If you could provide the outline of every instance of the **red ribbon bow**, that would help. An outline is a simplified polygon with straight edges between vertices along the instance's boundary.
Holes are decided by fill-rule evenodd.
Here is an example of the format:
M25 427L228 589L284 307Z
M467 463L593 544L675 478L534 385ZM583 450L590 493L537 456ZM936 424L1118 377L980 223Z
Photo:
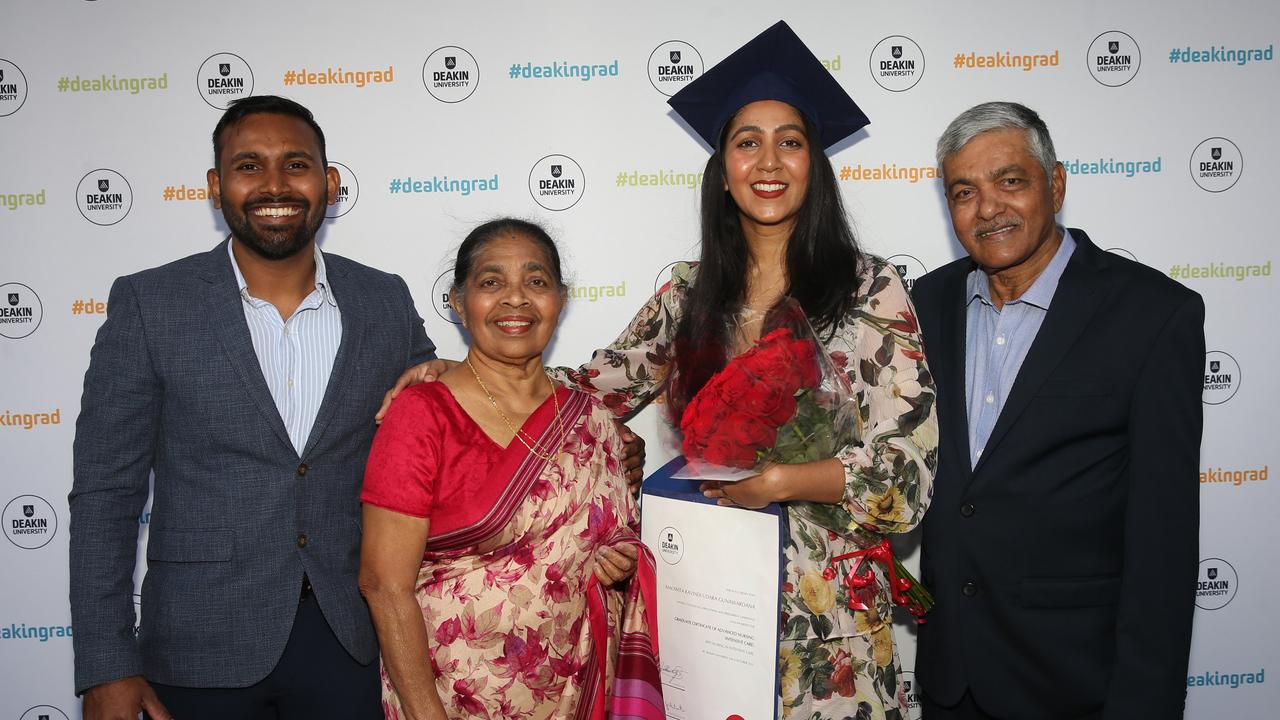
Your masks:
M854 563L844 579L849 595L848 607L854 610L868 610L868 605L859 596L869 595L868 589L874 589L875 577L873 566L869 561L876 561L884 564L887 569L892 599L895 604L911 607L911 603L906 593L912 586L911 580L897 576L892 548L888 539L884 538L879 544L857 551L836 556L829 561L832 566L843 560L860 558L860 562Z

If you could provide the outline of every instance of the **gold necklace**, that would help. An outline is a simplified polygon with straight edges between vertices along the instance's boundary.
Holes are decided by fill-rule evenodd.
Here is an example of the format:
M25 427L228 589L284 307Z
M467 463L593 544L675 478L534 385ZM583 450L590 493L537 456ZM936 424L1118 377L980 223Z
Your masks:
M545 454L533 446L540 445L539 441L529 436L521 428L517 428L507 415L500 408L495 397L491 394L468 357L465 362L490 403L513 434L531 453L545 461L549 461L555 456L550 450ZM552 396L554 411L554 415L560 435L564 435L564 426L555 386L552 382Z

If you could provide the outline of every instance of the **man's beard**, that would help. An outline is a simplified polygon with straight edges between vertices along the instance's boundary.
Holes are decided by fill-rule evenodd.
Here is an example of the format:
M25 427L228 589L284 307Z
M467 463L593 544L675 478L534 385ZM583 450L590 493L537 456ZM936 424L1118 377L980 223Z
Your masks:
M224 205L223 216L233 235L256 254L268 260L281 260L294 256L309 244L317 232L324 219L323 214L317 213L312 217L312 204L303 197L289 196L278 198L257 197L247 201L238 208ZM249 218L253 206L260 203L298 203L302 208L303 224L291 230L269 231L260 234L252 225Z

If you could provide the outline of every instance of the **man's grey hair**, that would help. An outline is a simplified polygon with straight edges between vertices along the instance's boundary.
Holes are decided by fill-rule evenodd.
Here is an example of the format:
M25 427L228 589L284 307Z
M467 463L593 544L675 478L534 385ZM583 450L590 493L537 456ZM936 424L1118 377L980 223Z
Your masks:
M1024 129L1028 149L1041 165L1050 180L1057 162L1054 146L1046 125L1037 113L1026 106L1014 102L996 101L977 105L963 112L950 123L938 140L936 152L939 169L947 158L957 153L975 137L988 131L1004 129Z

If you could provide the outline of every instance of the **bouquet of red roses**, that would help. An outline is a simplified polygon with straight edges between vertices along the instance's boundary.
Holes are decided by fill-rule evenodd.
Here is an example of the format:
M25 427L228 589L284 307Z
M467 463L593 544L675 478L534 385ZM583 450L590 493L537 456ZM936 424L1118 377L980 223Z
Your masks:
M797 415L800 399L812 401L812 390L818 385L821 375L813 345L805 339L796 337L785 326L764 335L754 347L738 356L712 378L687 406L681 420L684 454L701 478L723 475L722 469L729 469L729 475L741 475L740 470L752 470L768 459L779 442L779 431Z
M689 466L676 477L733 482L756 474L772 463L796 464L834 457L837 451L860 438L860 414L846 375L836 370L798 304L789 299L770 311L765 332L753 347L729 361L689 402L679 422L683 436L682 449ZM863 550L832 558L826 577L834 580L839 562L849 560L852 566L844 578L851 609L866 609L874 593L873 561L886 565L893 602L905 606L920 623L934 600L893 555L887 541L868 529L857 527L858 544Z

